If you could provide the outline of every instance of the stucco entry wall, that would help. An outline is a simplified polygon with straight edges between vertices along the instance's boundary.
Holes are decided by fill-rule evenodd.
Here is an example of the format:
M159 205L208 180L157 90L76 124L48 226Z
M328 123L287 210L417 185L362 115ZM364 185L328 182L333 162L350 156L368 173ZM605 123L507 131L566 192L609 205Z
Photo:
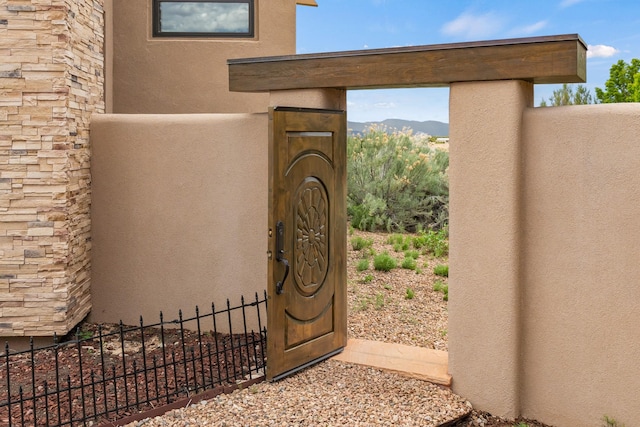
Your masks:
M267 179L268 115L259 114L129 115L95 115L91 124L93 192L92 216L93 253L92 288L93 309L90 316L91 321L117 322L120 318L127 324L138 324L140 314L148 323L157 321L161 309L168 320L176 318L179 307L190 316L197 303L202 310L209 309L211 303L224 304L228 297L234 305L239 303L241 295L251 298L265 289L267 269Z
M522 128L522 111L532 105L533 86L529 83L517 81L451 84L450 97L450 238L449 361L454 391L470 399L475 406L506 416L514 417L518 415L519 373L519 277L521 158L520 140Z
M522 81L451 84L451 159L450 178L451 200L450 235L449 365L454 391L469 399L475 407L510 418L520 415L560 427L601 425L604 414L623 424L632 425L640 412L640 327L640 143L640 104L595 105L531 109L531 85Z
M600 426L604 415L615 418L621 425L636 425L640 407L640 104L596 105L529 109L525 111L523 141L525 165L524 170L523 265L522 414L559 426Z

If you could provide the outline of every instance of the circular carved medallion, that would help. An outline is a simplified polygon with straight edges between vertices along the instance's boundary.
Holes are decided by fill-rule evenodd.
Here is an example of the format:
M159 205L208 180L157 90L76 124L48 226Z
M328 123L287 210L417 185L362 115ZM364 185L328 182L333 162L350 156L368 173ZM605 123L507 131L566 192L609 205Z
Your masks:
M328 215L327 211L328 205L326 191L320 182L314 178L307 178L298 191L298 196L296 214L296 239L295 258L296 262L295 273L297 283L308 291L316 291L310 289L322 284L327 273L328 264L327 223Z

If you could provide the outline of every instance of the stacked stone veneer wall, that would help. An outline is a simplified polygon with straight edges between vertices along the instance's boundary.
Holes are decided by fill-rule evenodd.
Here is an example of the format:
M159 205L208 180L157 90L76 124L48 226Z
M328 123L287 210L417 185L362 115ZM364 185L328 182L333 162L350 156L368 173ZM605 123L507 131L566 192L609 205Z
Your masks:
M0 2L0 336L43 336L66 333L90 311L90 160L89 123L92 112L104 112L104 54L104 17L102 0L7 0Z

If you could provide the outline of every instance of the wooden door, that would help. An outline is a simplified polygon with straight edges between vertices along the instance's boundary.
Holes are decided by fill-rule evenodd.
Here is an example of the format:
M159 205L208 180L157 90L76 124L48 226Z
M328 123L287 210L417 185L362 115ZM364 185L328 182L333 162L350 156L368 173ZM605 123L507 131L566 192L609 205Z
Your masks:
M276 380L339 352L346 344L347 335L346 300L346 115L344 111L280 108L270 109L269 166L269 266L268 273L267 380Z

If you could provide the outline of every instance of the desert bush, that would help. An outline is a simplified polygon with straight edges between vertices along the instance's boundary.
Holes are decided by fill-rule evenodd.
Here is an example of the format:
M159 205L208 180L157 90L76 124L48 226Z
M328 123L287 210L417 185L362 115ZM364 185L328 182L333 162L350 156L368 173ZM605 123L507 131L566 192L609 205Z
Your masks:
M364 258L359 260L356 266L357 271L361 272L369 269L369 259Z
M433 290L437 292L442 292L443 294L443 300L448 301L448 284L444 283L442 280L438 280L434 283L433 288Z
M355 237L351 239L351 243L353 250L358 251L367 248L371 247L373 243L373 239L366 239L362 237L358 236Z
M437 257L440 257L448 255L449 248L448 239L448 230L446 226L437 231L432 230L426 231L420 231L413 239L413 246L417 249L423 249L431 253Z
M353 226L361 230L414 231L421 229L440 229L448 224L448 177L447 173L449 161L448 151L430 149L425 138L419 138L406 131L389 133L384 128L373 127L361 135L349 136L347 146L348 188L348 212Z
M412 257L405 257L402 262L401 267L404 269L416 270L417 266L417 261Z
M397 267L397 263L396 259L389 255L389 253L385 251L375 256L373 261L374 265L374 269L380 271L389 271Z
M449 271L448 265L436 265L433 270L434 274L438 276L447 277L448 277Z

